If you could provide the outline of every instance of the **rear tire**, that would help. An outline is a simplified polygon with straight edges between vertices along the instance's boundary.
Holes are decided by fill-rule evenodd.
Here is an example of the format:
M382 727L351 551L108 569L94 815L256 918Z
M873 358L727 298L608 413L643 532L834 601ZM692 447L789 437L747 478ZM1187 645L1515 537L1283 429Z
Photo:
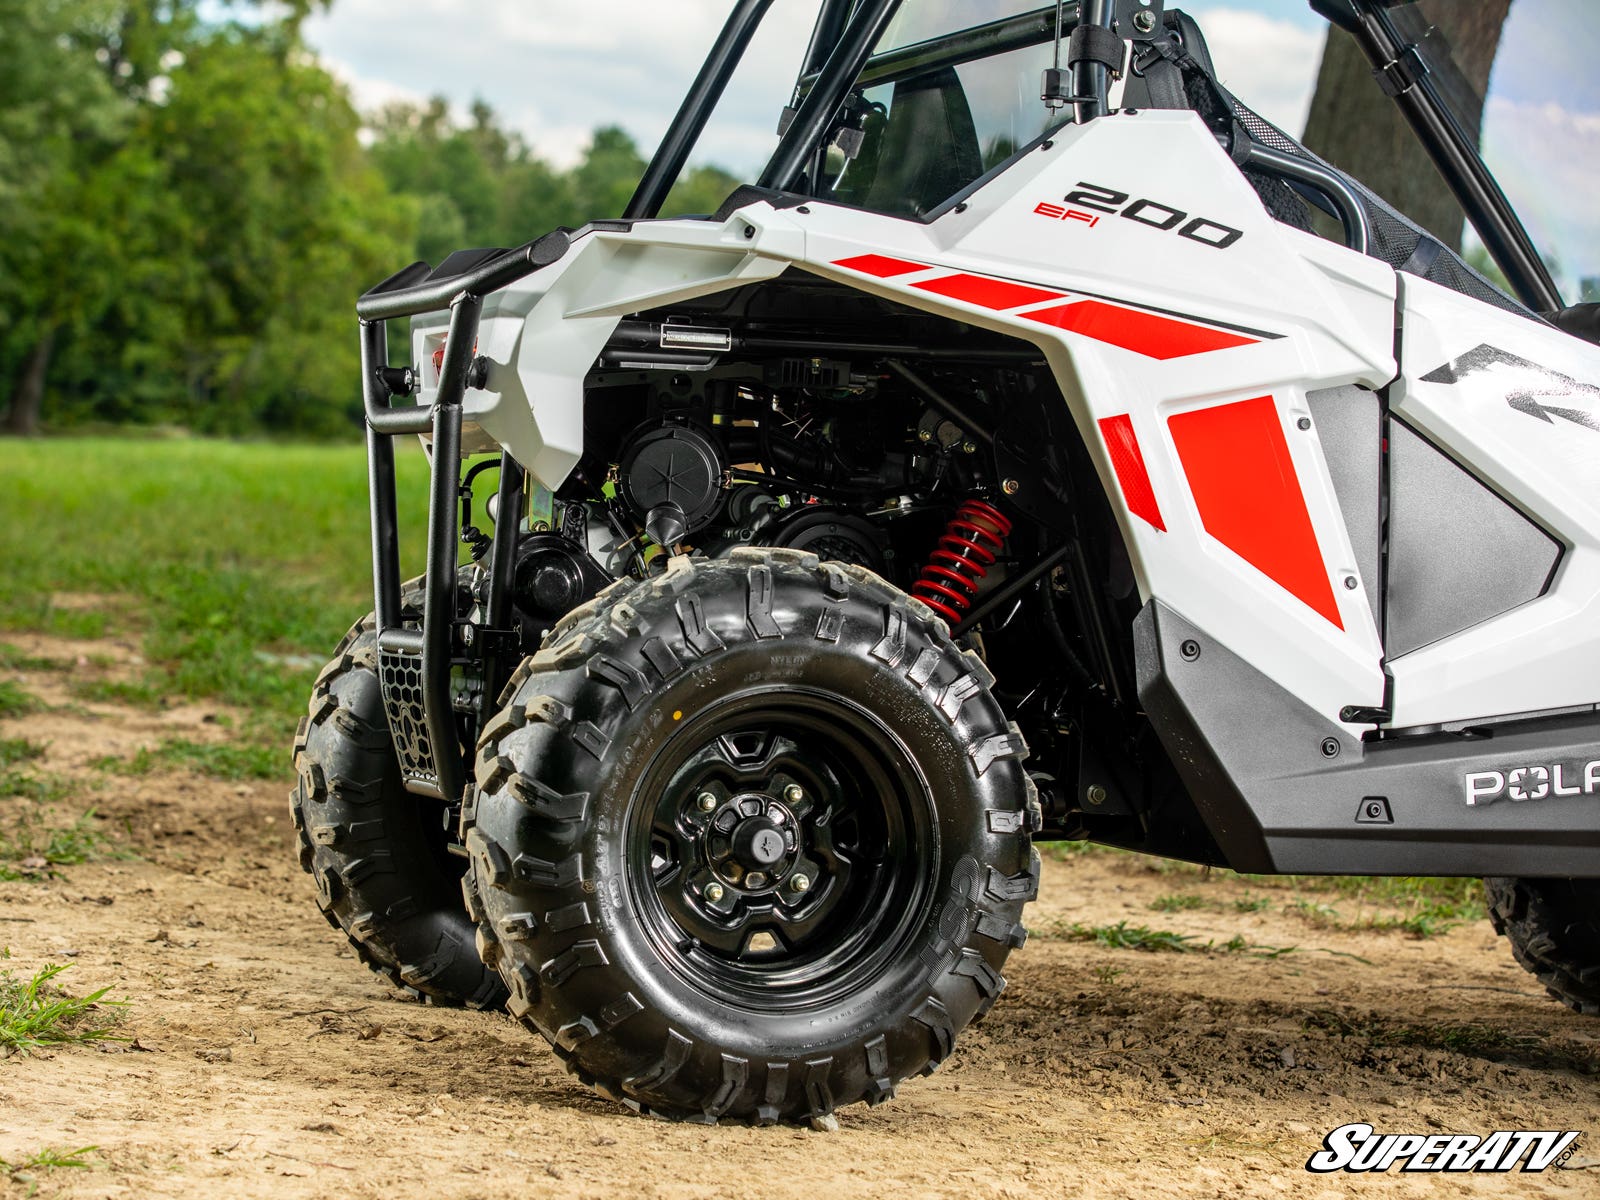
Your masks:
M507 704L480 739L476 799L464 815L480 947L511 986L510 1012L547 1038L575 1074L604 1094L640 1110L679 1119L801 1121L858 1101L883 1102L904 1077L931 1071L949 1056L956 1034L998 997L1006 955L1026 938L1020 912L1038 890L1037 803L1021 763L1026 746L988 690L993 680L977 657L960 652L928 609L868 572L792 551L740 550L724 561L675 560L663 577L614 587L565 619L513 679Z
M404 791L382 701L373 620L370 616L352 628L316 682L307 715L297 729L294 758L298 778L290 800L301 865L315 879L318 906L331 925L345 933L360 960L403 991L437 1005L499 1008L507 995L499 978L481 963L459 889L463 863L446 855L442 806Z
M1524 878L1497 877L1484 879L1486 903L1495 930L1509 938L1516 960L1543 983L1550 995L1580 1013L1600 1017L1600 879Z

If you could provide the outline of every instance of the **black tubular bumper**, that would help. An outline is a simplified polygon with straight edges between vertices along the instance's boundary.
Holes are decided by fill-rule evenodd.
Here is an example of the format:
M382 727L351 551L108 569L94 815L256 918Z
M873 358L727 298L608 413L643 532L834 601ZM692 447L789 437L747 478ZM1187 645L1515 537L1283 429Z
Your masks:
M461 800L467 781L467 748L463 745L452 692L452 672L458 663L482 674L477 706L490 704L512 642L499 634L508 621L507 589L523 486L523 468L502 454L498 513L506 518L495 523L486 611L487 636L462 641L459 658L457 628L461 616L457 573L462 406L473 364L483 297L559 260L571 245L568 231L558 231L491 260L463 275L435 279L425 264L414 264L364 295L358 305L369 477L375 616L385 706L407 790L453 802ZM423 611L420 629L406 625L402 611L393 436L430 433L433 444ZM386 321L446 309L451 313L437 396L431 407L389 405L395 397L387 361Z

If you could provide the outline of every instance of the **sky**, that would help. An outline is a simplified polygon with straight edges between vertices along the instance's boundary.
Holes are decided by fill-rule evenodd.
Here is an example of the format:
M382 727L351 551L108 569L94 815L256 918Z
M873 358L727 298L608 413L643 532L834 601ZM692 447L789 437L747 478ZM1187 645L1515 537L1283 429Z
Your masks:
M485 99L540 155L562 166L576 161L596 125L620 124L648 151L658 142L730 9L728 0L478 0L335 0L330 12L313 17L306 26L307 40L351 87L359 108L443 94L463 113L475 98ZM1321 51L1322 25L1306 4L1278 0L1232 0L1226 5L1202 3L1185 6L1202 23L1223 79L1248 103L1297 132L1303 120ZM817 9L817 0L777 0L703 147L702 157L740 174L754 171L769 150Z
M562 167L577 161L596 126L617 124L629 132L647 155L655 148L728 13L732 0L335 0L330 10L308 20L306 39L349 86L358 107L370 111L389 101L445 96L460 115L480 97L541 156ZM1588 201L1600 190L1600 71L1600 33L1592 19L1594 0L1514 0L1496 66L1484 129L1485 154L1540 245L1554 249L1572 300L1580 277L1600 277L1600 207ZM1304 0L1192 0L1183 5L1205 32L1221 81L1243 101L1293 135L1303 128L1327 29ZM695 156L741 175L754 176L776 141L776 127L806 45L819 0L777 0ZM1016 11L1034 6L1021 0L906 0L937 9Z

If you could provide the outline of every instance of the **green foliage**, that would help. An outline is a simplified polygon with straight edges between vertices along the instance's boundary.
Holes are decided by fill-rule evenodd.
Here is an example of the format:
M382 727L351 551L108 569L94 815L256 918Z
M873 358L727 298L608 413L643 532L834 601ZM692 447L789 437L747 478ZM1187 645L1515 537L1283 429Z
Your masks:
M96 768L130 776L144 776L156 771L178 769L229 781L278 778L284 774L288 760L282 745L249 742L199 743L183 738L168 738L154 749L142 748L129 759L102 758L94 763Z
M193 440L51 439L29 444L0 440L0 556L0 627L32 629L50 625L59 613L54 600L70 597L104 606L94 614L121 633L141 636L148 676L130 685L88 684L88 694L116 702L157 701L164 696L217 698L253 708L273 727L270 739L281 744L302 711L315 669L353 621L372 606L364 455L359 447L269 445ZM396 458L403 559L416 573L425 539L427 464L414 446L402 446ZM58 553L38 554L39 545L54 546Z
M24 739L0 739L0 768L9 768L17 764L35 760L43 756L46 750L44 745Z
M16 717L37 711L42 706L38 699L13 680L0 679L0 719Z
M130 855L112 842L98 827L96 813L91 809L67 825L54 824L38 806L21 809L11 820L8 828L0 829L0 880L48 875L53 867L78 865L86 862L126 858ZM61 788L46 781L40 781L52 791L41 799L46 802L61 798Z
M1201 948L1192 936L1140 926L1129 925L1127 921L1120 921L1113 925L1090 926L1074 923L1068 930L1068 940L1090 941L1100 946L1115 949L1130 949L1151 952L1187 952Z
M100 679L74 679L69 687L74 697L88 702L124 705L149 710L160 709L163 699L159 687L143 682L134 682Z
M1 0L0 173L12 186L0 220L0 307L13 317L0 327L0 395L20 392L22 365L38 350L49 364L48 420L174 421L221 431L284 425L328 431L348 426L350 406L328 403L350 391L342 363L324 347L350 341L349 304L357 283L386 273L410 236L410 209L390 197L360 151L357 118L342 89L303 49L296 8L263 12L258 22L203 20L194 0Z
M580 163L565 172L540 159L481 102L458 127L443 100L392 107L368 120L367 140L346 92L304 44L298 28L311 2L205 5L196 0L0 0L0 327L0 413L10 406L12 427L27 431L33 424L29 366L43 364L43 421L55 429L91 423L174 425L213 435L265 430L330 435L353 432L360 423L352 308L355 295L415 256L434 263L462 247L520 244L557 226L620 215L644 168L644 157L622 129L599 128ZM664 213L710 213L738 182L713 166L687 171Z
M119 1039L112 1032L124 1002L104 1000L110 989L104 987L84 997L74 997L52 982L69 968L65 965L45 965L27 979L17 977L11 970L0 968L0 1050L10 1053L23 1052L59 1045ZM9 959L9 950L0 951L0 959Z
M45 657L24 654L15 647L7 643L0 642L0 670L11 671L51 671L60 669L65 665L61 661Z
M1200 896L1190 893L1161 896L1150 903L1149 908L1154 911L1167 912L1187 911L1200 908L1205 905L1205 900Z
M87 1169L94 1165L87 1156L99 1147L92 1145L72 1150L60 1150L46 1147L15 1163L0 1158L0 1180L8 1180L26 1186L25 1196L31 1197L36 1194L39 1186L39 1174L64 1169Z

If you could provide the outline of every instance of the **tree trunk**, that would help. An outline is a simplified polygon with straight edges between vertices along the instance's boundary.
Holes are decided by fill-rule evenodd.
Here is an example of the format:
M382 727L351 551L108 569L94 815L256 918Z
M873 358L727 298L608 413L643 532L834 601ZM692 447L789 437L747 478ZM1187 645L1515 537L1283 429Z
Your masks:
M7 432L18 435L31 435L37 432L46 380L57 334L57 326L47 325L41 330L37 339L22 361L12 393L12 401L6 424Z
M1331 26L1303 139L1305 146L1361 181L1451 249L1460 251L1464 219L1461 209L1404 118L1397 104L1383 93L1372 76L1372 67L1350 34ZM1473 138L1481 132L1481 106L1511 0L1484 0L1478 3L1460 3L1453 0L1423 0L1417 7L1448 45L1471 91L1469 95L1437 73L1432 78Z

